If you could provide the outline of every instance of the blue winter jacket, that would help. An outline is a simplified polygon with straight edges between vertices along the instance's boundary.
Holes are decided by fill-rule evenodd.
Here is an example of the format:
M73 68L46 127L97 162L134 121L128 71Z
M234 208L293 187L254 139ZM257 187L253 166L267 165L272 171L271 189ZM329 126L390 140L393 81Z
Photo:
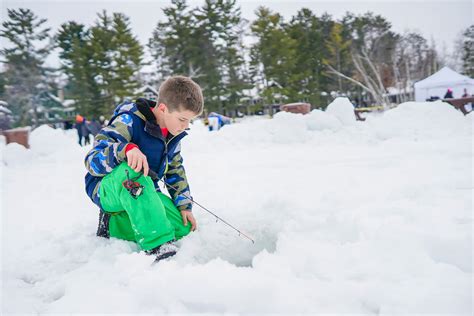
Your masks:
M136 144L145 155L150 168L158 175L158 179L154 179L155 189L159 191L158 180L163 179L168 185L168 190L174 203L179 210L191 210L192 206L189 187L182 162L180 140L188 134L184 132L178 135L169 135L165 138L161 133L160 126L156 122L150 107L156 104L151 100L139 99L135 102L125 102L116 108L108 126L102 128L95 138L93 147L86 156L85 163L88 172L85 177L86 191L88 195L95 204L101 207L99 191L101 180L122 162L126 160L125 149L129 143Z

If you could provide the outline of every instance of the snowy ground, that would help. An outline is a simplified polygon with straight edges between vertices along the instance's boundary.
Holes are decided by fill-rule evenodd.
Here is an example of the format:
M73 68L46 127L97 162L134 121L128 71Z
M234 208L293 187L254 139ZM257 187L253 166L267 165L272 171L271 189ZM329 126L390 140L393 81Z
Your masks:
M252 244L197 207L194 211L200 230L181 242L181 250L174 259L151 266L153 258L138 252L134 243L95 237L97 210L85 195L83 158L88 149L76 146L74 133L42 127L31 133L31 151L16 145L0 145L2 157L2 313L208 313L352 313L375 314L447 313L459 315L472 313L472 157L473 117L463 115L444 103L407 103L364 122L355 122L349 104L338 98L326 112L315 111L305 116L279 112L274 119L253 119L225 127L219 132L209 133L200 122L195 123L189 136L183 142L183 154L194 198L255 238L256 243Z

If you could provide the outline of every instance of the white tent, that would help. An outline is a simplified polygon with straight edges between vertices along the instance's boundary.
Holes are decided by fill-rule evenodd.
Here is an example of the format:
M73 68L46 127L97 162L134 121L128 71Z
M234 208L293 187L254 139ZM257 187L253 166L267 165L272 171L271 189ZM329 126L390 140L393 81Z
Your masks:
M474 79L468 77L460 74L447 67L443 67L442 69L430 76L414 84L415 94L415 99L417 102L424 101L432 96L436 96L442 99L449 88L453 89L453 98L460 98L463 94L466 88L469 95L474 94Z

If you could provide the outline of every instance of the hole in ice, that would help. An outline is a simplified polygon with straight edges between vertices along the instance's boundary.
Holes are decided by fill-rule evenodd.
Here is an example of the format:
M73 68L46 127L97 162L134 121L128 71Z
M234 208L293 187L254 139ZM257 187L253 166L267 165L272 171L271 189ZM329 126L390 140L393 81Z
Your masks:
M248 234L254 239L255 243L244 237L235 232L229 231L224 227L217 234L210 229L208 229L197 234L189 236L183 243L180 252L181 260L188 261L190 256L199 263L206 263L216 258L220 258L233 264L240 267L251 267L253 257L264 250L272 254L276 249L276 244L278 239L276 230L273 230L269 227L263 228L253 231L248 231Z

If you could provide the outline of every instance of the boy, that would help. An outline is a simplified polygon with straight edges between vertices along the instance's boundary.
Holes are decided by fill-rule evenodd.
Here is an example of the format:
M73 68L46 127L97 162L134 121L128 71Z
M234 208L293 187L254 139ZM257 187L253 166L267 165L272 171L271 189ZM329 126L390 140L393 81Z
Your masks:
M180 141L186 134L190 121L202 113L203 107L203 98L201 88L189 78L181 76L169 77L160 87L158 101L139 99L135 102L125 102L117 107L108 125L101 130L95 138L93 149L86 155L85 162L88 173L85 178L87 195L101 208L97 236L112 237L136 242L147 254L156 255L156 261L175 255L178 247L172 242L185 236L198 227L191 211L192 203L180 152ZM161 193L158 184L161 178L166 184L172 199ZM157 175L154 179L148 177L149 173Z

